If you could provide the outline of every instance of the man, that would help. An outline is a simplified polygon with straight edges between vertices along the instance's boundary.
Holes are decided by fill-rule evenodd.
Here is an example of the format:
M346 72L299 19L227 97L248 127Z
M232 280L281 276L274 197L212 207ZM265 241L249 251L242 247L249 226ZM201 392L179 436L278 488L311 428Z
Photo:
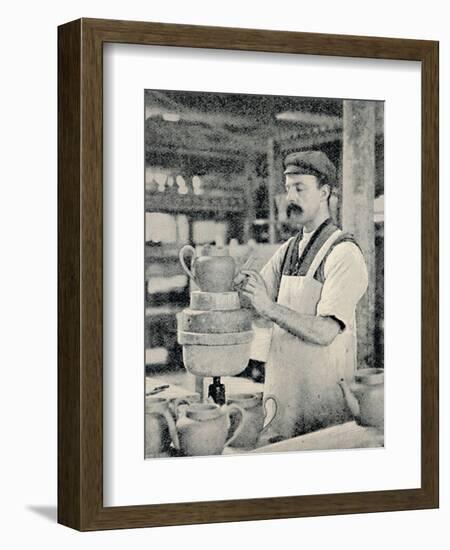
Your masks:
M264 393L266 401L270 396L278 409L266 431L270 436L269 441L287 438L348 420L348 412L339 383L343 379L351 381L356 367L356 342L355 311L356 305L367 289L368 279L364 258L353 237L335 226L330 218L329 203L332 186L336 184L335 168L326 155L318 150L291 153L285 160L285 168L288 215L297 216L303 230L282 245L261 271L261 278L251 271L243 272L248 278L242 293L248 297L256 313L272 322L272 334L266 366Z

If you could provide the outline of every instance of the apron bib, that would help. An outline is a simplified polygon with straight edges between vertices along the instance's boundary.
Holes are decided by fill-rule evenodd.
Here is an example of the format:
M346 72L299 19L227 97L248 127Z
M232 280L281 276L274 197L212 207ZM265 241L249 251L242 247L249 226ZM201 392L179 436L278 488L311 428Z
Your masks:
M269 428L271 434L287 438L322 428L330 425L345 422L350 418L342 392L337 382L342 376L349 382L353 377L355 366L353 348L354 337L352 327L346 327L345 331L339 334L329 346L322 346L306 342L283 329L274 323L265 374L264 397L272 396L276 399L277 410ZM335 241L343 232L338 228L324 243L314 258L305 276L296 276L282 275L277 302L299 313L315 315L323 284L314 278L314 273ZM269 410L265 421L270 421L272 416Z

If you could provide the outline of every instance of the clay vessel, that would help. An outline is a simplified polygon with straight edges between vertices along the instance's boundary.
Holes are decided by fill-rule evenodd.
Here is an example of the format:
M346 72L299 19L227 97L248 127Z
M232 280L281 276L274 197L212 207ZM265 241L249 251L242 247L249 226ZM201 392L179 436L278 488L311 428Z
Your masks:
M166 456L172 441L175 448L179 449L179 443L176 429L174 421L169 409L169 402L166 398L151 397L146 399L145 434L145 457L149 458L153 457Z
M186 456L220 455L223 451L225 446L231 443L240 434L242 421L244 414L241 408L235 405L226 405L221 407L212 403L195 403L188 405L179 405L177 410L178 412L178 418L176 425L178 433L181 452ZM233 434L229 438L230 422L230 417L233 413L240 416Z
M229 254L227 248L208 245L202 247L200 254L196 257L196 251L191 245L184 245L179 253L180 262L185 272L196 284L202 292L230 292L232 288L236 268L234 259ZM192 258L191 263L191 269L188 268L185 262L186 253L190 254Z
M348 406L358 424L365 426L375 427L382 430L384 426L384 370L375 368L367 368L363 369L358 369L355 375L355 379L353 383L349 384L342 378L339 383Z
M263 407L262 394L241 394L233 394L228 396L227 404L237 404L244 412L242 423L242 428L238 434L229 445L233 447L237 447L250 449L255 447L259 436L263 428L264 418L264 411Z

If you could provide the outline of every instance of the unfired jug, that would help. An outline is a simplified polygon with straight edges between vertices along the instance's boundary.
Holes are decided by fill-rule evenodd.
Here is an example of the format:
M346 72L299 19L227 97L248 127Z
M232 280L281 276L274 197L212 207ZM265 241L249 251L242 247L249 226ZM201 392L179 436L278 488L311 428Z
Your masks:
M233 447L248 448L255 448L259 435L263 428L264 418L264 412L262 398L262 394L242 394L230 394L226 403L238 405L242 409L244 413L240 431L229 445Z
M235 274L235 264L234 260L229 254L227 248L209 245L203 246L199 255L196 255L195 249L189 245L184 245L179 252L179 259L183 269L186 273L196 284L202 292L227 292L231 291ZM186 264L185 259L188 252L191 257L191 270Z
M172 441L175 448L179 448L178 438L174 421L169 409L169 402L166 398L148 397L146 401L145 434L145 454L146 458L163 456L168 453Z
M178 405L178 419L176 425L177 428L181 452L187 456L220 455L223 451L225 446L231 443L240 434L242 421L244 414L241 408L235 405L226 405L222 407L212 403L195 403L188 405ZM230 422L230 415L235 413L240 416L233 434L229 438Z

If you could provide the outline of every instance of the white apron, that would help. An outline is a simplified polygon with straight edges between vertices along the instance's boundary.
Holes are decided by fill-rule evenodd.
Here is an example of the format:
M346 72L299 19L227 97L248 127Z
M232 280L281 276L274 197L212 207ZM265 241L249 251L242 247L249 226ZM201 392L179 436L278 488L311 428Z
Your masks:
M275 417L270 421L273 415L269 412L266 418L267 427L272 435L288 438L327 426L344 422L349 419L349 413L341 390L337 382L343 376L349 383L353 377L355 369L355 344L354 325L339 333L330 345L323 346L306 342L283 329L274 323L269 353L265 369L264 397L274 396L277 406ZM324 243L314 258L305 276L290 276L282 275L278 296L277 303L303 314L316 315L316 308L321 296L322 284L314 278L314 274L327 253L342 231L338 228Z

